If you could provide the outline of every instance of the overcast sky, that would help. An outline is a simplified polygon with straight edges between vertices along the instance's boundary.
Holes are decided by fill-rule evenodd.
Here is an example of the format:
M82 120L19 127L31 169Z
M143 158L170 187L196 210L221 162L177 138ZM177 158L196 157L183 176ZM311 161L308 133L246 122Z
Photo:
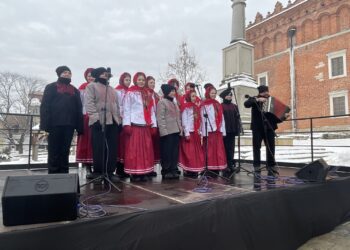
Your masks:
M231 0L225 0L78 0L0 0L0 71L10 71L43 78L49 82L56 80L55 68L60 65L66 65L71 68L73 75L73 84L78 86L84 81L83 72L87 67L110 66L115 76L112 80L112 85L115 86L120 74L125 71L132 73L143 71L148 75L158 77L160 73L166 70L167 63L173 61L180 41L186 40L196 56L201 66L206 70L208 81L219 83L222 77L222 49L229 45L231 33ZM268 11L273 11L276 0L247 0L246 17L246 23L253 20L258 10L265 16ZM287 0L280 0L285 7Z

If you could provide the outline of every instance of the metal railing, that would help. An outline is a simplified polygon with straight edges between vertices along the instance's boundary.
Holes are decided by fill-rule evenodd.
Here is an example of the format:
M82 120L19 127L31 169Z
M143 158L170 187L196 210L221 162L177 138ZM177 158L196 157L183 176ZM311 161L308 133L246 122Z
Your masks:
M289 119L278 125L283 128L278 130L277 131L277 140L285 138L286 136L294 138L298 138L298 136L303 135L305 136L305 139L309 139L310 143L309 144L297 145L296 144L290 145L276 145L276 149L285 147L302 148L309 148L309 155L312 163L317 157L315 155L315 151L322 148L333 149L343 148L344 149L349 149L349 155L350 153L350 114L344 114L346 115L327 116L307 117L303 118ZM330 145L314 144L319 140L327 140L327 135L335 135L334 137L338 139L342 136L341 140L342 139L348 138L349 143L340 145ZM293 131L292 126L292 121L296 121L298 123L304 122L302 128ZM350 167L350 161L349 161L341 166ZM308 163L311 161L300 161L300 163ZM320 121L328 120L328 124ZM247 122L243 124L245 125L251 124ZM342 118L342 121L338 120ZM249 146L253 146L250 143ZM320 139L320 135L322 135Z
M0 169L10 169L14 166L31 169L41 163L43 165L47 163L47 137L45 132L39 130L39 125L40 119L39 115L8 113L0 113ZM315 150L320 147L335 148L350 148L350 143L347 145L327 145L315 144L316 139L315 134L349 135L348 136L350 142L350 115L312 117L304 118L291 119L282 123L283 130L276 131L280 138L287 137L298 137L298 135L303 135L310 140L310 144L296 145L277 145L276 149L285 147L304 148L310 152L310 157L311 161L315 161ZM329 119L336 121L341 124L337 119L345 119L348 123L344 122L341 126L330 126L326 129L321 129L327 126L320 126L319 121ZM292 131L292 126L287 125L293 121L303 122L304 129L300 129ZM74 157L76 145L76 134L72 142L71 149L72 155L71 160L72 164L76 161L72 159ZM251 139L249 133L245 133L245 137L248 137L248 141ZM40 152L44 156L39 159ZM251 146L251 142L244 145ZM20 160L14 159L16 155ZM350 166L350 161L346 166ZM6 159L8 156L13 158ZM253 149L249 147L248 151ZM248 123L243 124L248 126Z

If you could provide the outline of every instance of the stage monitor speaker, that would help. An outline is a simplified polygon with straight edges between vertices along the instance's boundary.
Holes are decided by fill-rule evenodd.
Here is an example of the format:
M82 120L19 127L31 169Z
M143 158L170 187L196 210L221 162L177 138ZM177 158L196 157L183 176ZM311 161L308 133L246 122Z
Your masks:
M79 180L77 174L52 174L48 175L16 176L8 176L5 182L2 198L2 202L3 224L6 226L23 225L28 224L43 223L59 221L75 220L77 217L77 208L79 188Z
M323 159L320 159L308 164L298 171L295 174L297 178L308 181L313 182L321 182L325 181L327 175L329 170L329 166L328 165Z

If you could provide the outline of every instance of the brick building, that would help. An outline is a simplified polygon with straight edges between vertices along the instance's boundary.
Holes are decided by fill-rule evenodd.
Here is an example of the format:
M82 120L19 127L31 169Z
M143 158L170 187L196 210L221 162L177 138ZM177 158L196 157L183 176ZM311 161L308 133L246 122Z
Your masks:
M254 22L249 24L246 30L246 41L254 45L254 73L259 84L265 84L269 86L271 94L277 97L294 109L294 117L301 118L349 114L350 78L350 0L296 0L292 3L290 2L285 7L278 1L272 14L269 12L265 18L258 12ZM314 126L320 129L339 128L350 128L350 118L338 118L321 119L314 122ZM293 126L297 129L307 129L311 124L307 121L298 121L293 124L289 123L282 124L282 128L290 130Z

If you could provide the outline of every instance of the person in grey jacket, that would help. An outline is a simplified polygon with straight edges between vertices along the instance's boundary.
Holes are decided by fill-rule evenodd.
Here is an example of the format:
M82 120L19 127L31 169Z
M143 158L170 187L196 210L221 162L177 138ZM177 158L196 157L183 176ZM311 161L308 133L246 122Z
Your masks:
M86 111L89 117L89 125L92 129L93 159L94 172L95 178L102 174L105 171L108 175L111 181L115 182L119 181L119 178L113 174L116 165L117 155L116 157L117 149L118 125L121 124L121 120L119 107L117 104L117 96L114 89L108 85L109 74L105 68L101 67L93 70L91 74L95 79L95 81L89 84L86 89ZM102 127L105 123L106 142L103 142L104 138ZM105 150L105 159L103 159L103 150ZM104 144L106 148L102 148ZM106 90L107 92L107 99L106 96Z
M162 84L161 88L164 95L164 98L158 102L157 107L157 114L156 112L158 126L160 135L160 154L162 170L161 172L164 179L178 179L179 177L177 166L178 162L179 148L179 137L182 132L182 128L181 123L179 107L175 104L174 99L176 95L176 91L175 87L167 84Z

